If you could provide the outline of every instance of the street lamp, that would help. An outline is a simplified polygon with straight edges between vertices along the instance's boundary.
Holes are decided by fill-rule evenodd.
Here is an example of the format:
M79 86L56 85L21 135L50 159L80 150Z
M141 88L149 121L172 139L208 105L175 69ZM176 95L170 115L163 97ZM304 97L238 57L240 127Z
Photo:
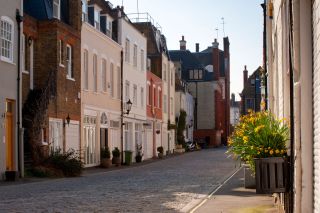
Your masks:
M69 127L70 122L71 118L70 119L69 112L63 124L65 127L67 123L68 127ZM65 123L65 121L66 121L66 122Z
M129 114L131 110L132 104L132 103L130 99L126 102L126 112L123 113L126 114L128 115Z

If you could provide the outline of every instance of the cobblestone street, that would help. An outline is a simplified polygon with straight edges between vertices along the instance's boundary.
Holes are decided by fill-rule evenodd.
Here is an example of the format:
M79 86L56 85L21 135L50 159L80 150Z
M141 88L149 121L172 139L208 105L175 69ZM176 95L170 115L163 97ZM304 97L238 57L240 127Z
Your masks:
M218 148L189 153L180 156L169 158L140 166L128 167L122 169L97 173L87 173L82 177L78 178L58 179L23 184L7 185L0 186L0 212L179 212L184 211L190 208L211 192L224 180L236 170L236 163L231 159L227 158L225 152L226 148Z

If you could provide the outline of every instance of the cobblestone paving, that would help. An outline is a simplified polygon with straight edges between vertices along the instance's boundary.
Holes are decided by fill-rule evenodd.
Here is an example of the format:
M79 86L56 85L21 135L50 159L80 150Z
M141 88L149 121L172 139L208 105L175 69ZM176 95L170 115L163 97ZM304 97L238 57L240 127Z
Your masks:
M87 174L79 178L73 178L59 179L22 184L0 186L0 212L115 212L128 212L137 213L144 212L148 213L153 212L181 212L181 209L191 202L204 197L217 187L221 182L233 173L236 169L236 165L234 161L228 158L225 153L226 148L218 148L189 153L179 156L157 161L152 163L134 167L129 167L122 169L92 174Z

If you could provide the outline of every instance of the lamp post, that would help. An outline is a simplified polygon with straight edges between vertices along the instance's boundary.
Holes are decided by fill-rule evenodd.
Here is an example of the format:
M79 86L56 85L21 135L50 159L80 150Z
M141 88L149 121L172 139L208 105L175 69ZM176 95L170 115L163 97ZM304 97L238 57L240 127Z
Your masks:
M131 111L132 103L130 99L126 102L125 108L125 112L122 108L121 111L121 162L123 162L123 144L124 146L123 141L123 125L125 125L125 123L123 121L124 115L129 115L130 111Z

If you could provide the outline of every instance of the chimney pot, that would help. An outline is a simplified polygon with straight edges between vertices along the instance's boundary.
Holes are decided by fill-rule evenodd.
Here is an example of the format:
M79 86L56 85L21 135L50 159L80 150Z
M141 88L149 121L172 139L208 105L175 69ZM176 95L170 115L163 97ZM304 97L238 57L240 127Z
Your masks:
M182 40L180 40L180 50L186 50L186 41L184 40L184 36L182 36Z
M243 87L245 87L246 83L248 80L248 74L247 67L245 64L244 68L245 68L243 72Z
M199 50L199 43L196 43L196 51L198 54Z

